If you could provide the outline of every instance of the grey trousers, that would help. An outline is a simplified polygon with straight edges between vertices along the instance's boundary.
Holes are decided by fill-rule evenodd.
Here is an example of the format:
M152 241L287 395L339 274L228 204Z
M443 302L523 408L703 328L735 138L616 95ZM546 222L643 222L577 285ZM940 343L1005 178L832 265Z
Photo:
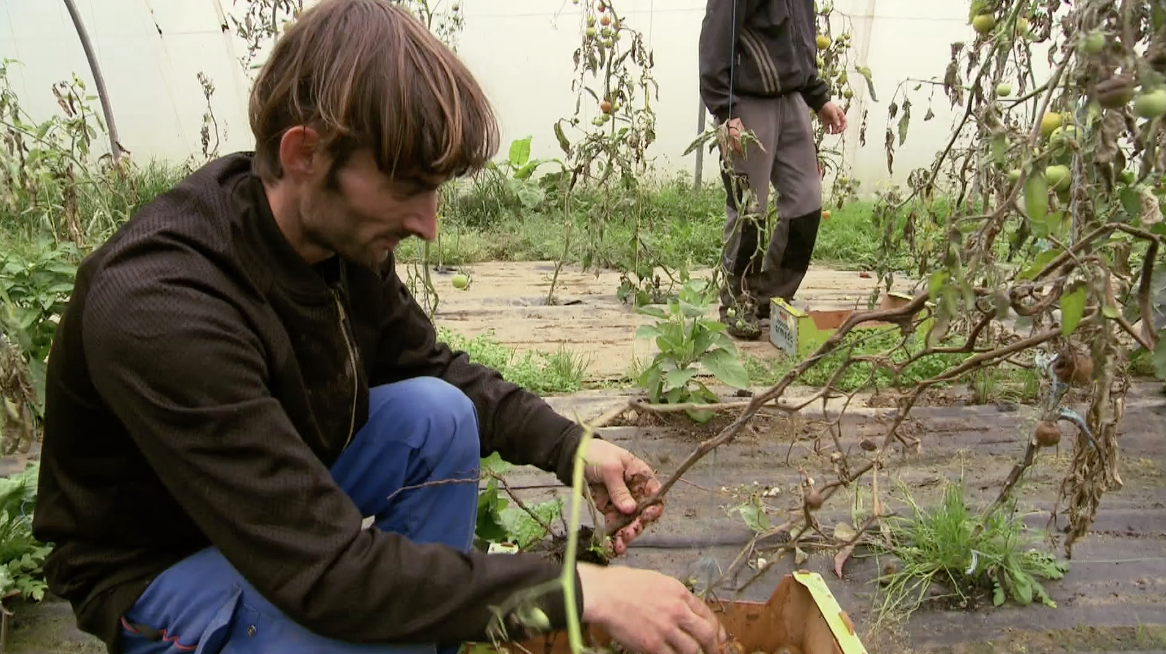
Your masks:
M756 141L749 143L743 155L732 153L732 171L726 164L724 152L721 158L722 179L726 189L727 217L725 231L724 266L729 288L721 287L721 313L746 297L756 306L761 317L768 316L770 298L778 297L791 302L808 269L821 219L822 187L812 129L811 110L799 94L792 93L775 99L741 98L736 99L735 113L741 120L746 131L752 131ZM765 229L771 181L777 193L775 200L778 219L763 254L760 250L760 229ZM741 207L748 195L752 196L746 207Z

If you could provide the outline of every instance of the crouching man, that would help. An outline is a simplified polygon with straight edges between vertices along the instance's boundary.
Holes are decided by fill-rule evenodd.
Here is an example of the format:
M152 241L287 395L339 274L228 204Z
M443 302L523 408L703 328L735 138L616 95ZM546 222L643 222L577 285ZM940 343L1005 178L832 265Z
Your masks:
M36 537L56 545L44 568L51 591L72 603L80 628L101 637L110 652L278 653L447 652L465 641L483 639L495 606L559 576L559 568L536 554L487 556L472 550L480 457L497 451L510 462L535 465L567 482L582 431L543 401L436 341L432 326L395 273L393 251L408 236L434 239L439 185L479 169L498 151L497 123L482 90L462 63L408 13L386 0L322 0L302 15L277 42L253 89L249 113L256 149L211 161L146 206L83 263L51 353ZM714 652L723 634L710 610L675 579L650 571L579 564L576 571L579 617L645 654ZM636 500L660 487L646 464L619 447L598 439L588 448L588 477L611 518L634 507ZM556 629L566 625L565 593L553 589L534 598ZM619 532L613 547L620 553L658 510Z

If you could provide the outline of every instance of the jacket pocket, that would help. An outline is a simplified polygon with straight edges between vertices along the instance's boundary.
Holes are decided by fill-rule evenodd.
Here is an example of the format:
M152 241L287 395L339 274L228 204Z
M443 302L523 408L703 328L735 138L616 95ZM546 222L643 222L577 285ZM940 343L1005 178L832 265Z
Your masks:
M228 643L240 604L243 589L235 584L226 595L219 601L205 605L199 611L183 613L181 618L171 622L151 616L149 603L136 605L121 619L121 651L126 654L220 654Z
M782 26L791 18L790 0L762 0L751 4L751 10L746 20L746 26L755 28L763 33Z

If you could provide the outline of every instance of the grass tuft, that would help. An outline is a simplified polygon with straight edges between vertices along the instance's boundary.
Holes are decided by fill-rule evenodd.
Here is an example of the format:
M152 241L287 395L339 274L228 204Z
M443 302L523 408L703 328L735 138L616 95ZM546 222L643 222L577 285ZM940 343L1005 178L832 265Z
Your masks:
M438 340L445 343L453 350L466 352L472 362L490 367L500 372L505 379L537 394L570 393L582 390L589 362L588 358L564 348L550 354L532 350L521 352L501 344L493 336L493 332L486 332L470 338L439 326L437 330Z
M940 503L932 510L925 510L902 488L912 515L905 517L891 517L886 520L891 546L882 548L880 553L892 555L897 561L881 580L884 584L879 621L893 617L906 618L929 599L947 599L955 607L970 608L980 600L988 599L997 607L1010 599L1022 605L1038 601L1050 607L1057 606L1039 580L1060 579L1068 570L1069 564L1035 548L1036 538L1028 533L1016 511L1015 500L1010 500L986 518L980 531L975 531L980 519L967 505L962 480L945 485ZM944 592L932 593L934 587L941 587Z

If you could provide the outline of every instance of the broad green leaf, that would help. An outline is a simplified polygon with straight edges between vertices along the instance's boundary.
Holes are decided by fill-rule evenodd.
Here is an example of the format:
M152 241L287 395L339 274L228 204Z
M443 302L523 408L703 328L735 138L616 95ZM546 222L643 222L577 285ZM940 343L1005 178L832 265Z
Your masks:
M701 364L721 382L733 387L743 389L749 386L749 377L747 371L738 359L729 351L722 349L716 349L706 353L701 359Z
M1062 324L1061 331L1064 336L1069 336L1075 331L1083 316L1086 300L1087 291L1084 285L1078 285L1074 290L1062 295L1060 304L1062 313L1061 318Z
M683 388L687 383L691 379L698 373L697 369L690 367L671 371L664 375L664 387L666 391L676 388Z
M501 475L506 473L512 468L512 464L502 459L498 452L493 452L487 457L481 459L480 463L481 469L483 474L490 473Z
M523 166L529 160L531 149L532 136L528 136L524 138L515 140L511 143L509 151L509 161L512 166L516 168Z
M505 509L501 515L502 523L515 543L524 550L548 535L542 525L537 521L525 510L516 506ZM563 498L561 498L527 506L546 524L551 524L558 519L562 512Z
M530 178L535 171L543 162L542 160L531 160L517 169L513 175L515 179L520 179L524 180Z
M755 502L749 502L738 507L738 511L743 520L750 529L756 533L763 533L769 530L771 525L767 515L759 504Z
M634 339L649 338L657 338L663 335L661 332L656 326L650 325L643 325L638 328L634 334Z
M536 185L531 183L518 183L514 189L517 196L524 207L528 209L534 209L542 203L545 197L543 190ZM517 182L519 180L512 180Z
M1121 189L1119 194L1122 207L1130 217L1132 221L1136 222L1141 213L1141 196L1137 189L1128 186Z
M641 314L655 317L659 319L667 319L668 315L662 307L658 305L645 305L637 308L636 312Z
M701 330L695 335L693 346L693 354L698 357L707 351L712 345L719 334L716 332L705 330Z
M699 424L705 424L717 414L713 411L701 410L687 410L686 412L693 421Z
M928 288L931 301L935 301L942 292L946 283L947 278L947 274L945 270L940 270L930 274Z

